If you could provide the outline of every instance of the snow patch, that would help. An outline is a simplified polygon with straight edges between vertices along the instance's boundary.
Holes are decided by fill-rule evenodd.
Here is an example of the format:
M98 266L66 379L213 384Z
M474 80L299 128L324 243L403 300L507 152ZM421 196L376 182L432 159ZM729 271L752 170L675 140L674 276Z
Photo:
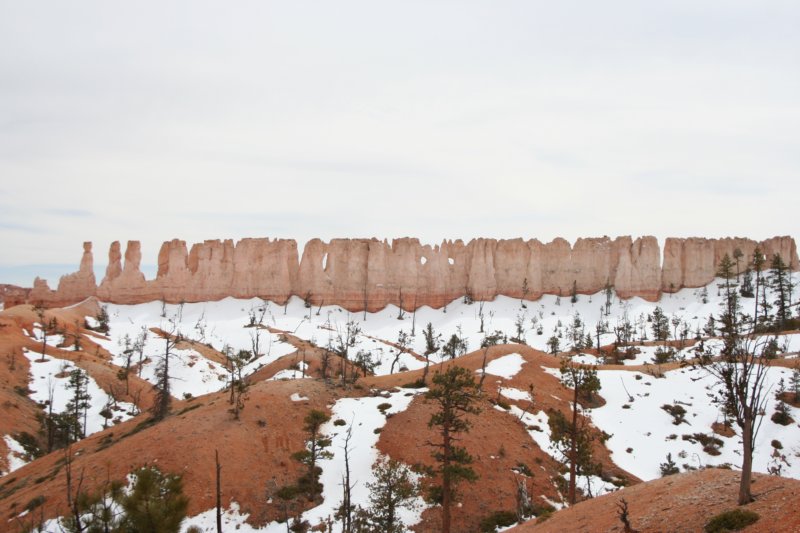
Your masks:
M26 455L26 451L19 442L9 435L3 437L5 442L9 450L7 457L7 463L9 469L7 473L10 473L29 463L24 458ZM0 475L4 475L1 472Z
M522 365L526 362L520 354L516 353L512 353L496 359L487 364L485 371L486 373L508 379L512 379L516 374L520 372ZM479 370L475 372L481 372Z

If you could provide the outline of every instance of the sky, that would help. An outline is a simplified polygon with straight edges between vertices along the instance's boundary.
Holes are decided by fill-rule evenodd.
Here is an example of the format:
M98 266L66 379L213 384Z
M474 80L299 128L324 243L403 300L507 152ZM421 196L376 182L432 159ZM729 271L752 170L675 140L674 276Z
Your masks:
M685 236L797 236L800 161L800 4L795 1L569 1L319 1L23 2L0 0L0 282L30 285L36 273L62 274L77 269L84 241L94 241L95 264L104 265L111 241L142 240L143 264L153 264L162 241L252 237L309 238L414 236L426 243L481 237L541 239L628 235Z

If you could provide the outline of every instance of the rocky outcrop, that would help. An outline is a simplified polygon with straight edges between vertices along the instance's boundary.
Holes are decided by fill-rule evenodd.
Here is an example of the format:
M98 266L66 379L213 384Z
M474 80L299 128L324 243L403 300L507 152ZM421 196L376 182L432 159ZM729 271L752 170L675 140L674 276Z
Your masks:
M83 253L78 271L61 277L56 291L51 290L46 280L35 278L33 287L28 297L29 302L47 307L61 307L80 302L96 294L97 289L93 266L92 242L83 242Z
M227 297L245 298L258 297L281 303L296 295L313 305L336 304L353 311L367 309L373 312L393 303L409 310L422 306L441 307L465 294L476 300L488 300L500 295L534 300L545 294L595 293L611 285L622 299L636 296L656 301L662 292L706 285L714 279L717 263L726 254L739 256L739 266L743 271L757 246L769 257L779 252L791 269L799 269L795 241L789 237L777 237L760 242L738 238L712 239L694 238L666 239L662 266L661 250L655 237L581 238L573 245L561 238L545 244L535 239L444 241L439 245L423 245L415 238L402 238L391 241L372 239L333 239L328 243L315 239L308 242L299 258L296 241L279 239L208 240L188 247L185 241L175 239L164 243L159 251L157 279L147 281L140 270L141 250L139 241L128 241L123 263L119 241L111 244L107 272L99 287L95 288L90 244L86 242L79 272L62 277L58 290L51 291L44 280L37 279L28 299L50 305L66 305L96 294L101 300L116 303L137 303L159 300L175 303L216 300Z
M666 292L673 292L685 287L702 287L714 279L719 262L726 254L737 262L737 267L743 272L751 262L756 248L760 249L767 261L766 266L769 267L772 258L778 253L787 265L795 271L800 268L796 246L794 239L786 236L772 238L759 242L750 239L740 238L707 239L701 238L666 238L662 274L661 289Z

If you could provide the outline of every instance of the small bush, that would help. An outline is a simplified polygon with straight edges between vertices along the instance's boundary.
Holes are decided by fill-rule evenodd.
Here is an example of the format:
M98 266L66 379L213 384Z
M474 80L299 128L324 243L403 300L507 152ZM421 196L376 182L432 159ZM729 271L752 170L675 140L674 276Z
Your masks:
M496 402L497 406L507 411L511 408L510 404L506 401L505 401L501 399Z
M715 516L706 524L704 529L706 533L714 533L730 531L738 531L758 521L760 517L757 513L748 510L736 509L724 512Z
M25 511L32 511L40 506L44 503L46 499L44 495L40 495L33 498L28 502L24 508Z
M771 442L771 446L775 449L778 450L783 449L782 443L778 440L777 439L773 439Z
M794 420L789 414L788 410L784 408L785 409L779 409L771 416L771 420L775 423L783 426L787 426L791 424Z
M684 407L678 404L665 404L660 407L668 413L673 417L673 425L679 425L686 422L685 419L686 411Z
M378 410L382 412L383 413L388 409L392 407L392 404L390 403L385 402L383 403L382 403L377 406Z
M346 425L346 421L340 418L337 419L333 421L334 426L342 426Z
M512 469L514 470L529 477L533 477L533 473L530 469L525 463L519 462L518 462L516 466Z
M684 434L682 437L683 440L695 443L699 442L703 447L703 451L708 454L714 456L721 455L719 449L724 445L724 441L714 436L701 433L695 433L691 435Z
M500 527L507 527L517 523L517 518L516 513L512 511L497 511L480 521L480 527L482 532L495 532Z

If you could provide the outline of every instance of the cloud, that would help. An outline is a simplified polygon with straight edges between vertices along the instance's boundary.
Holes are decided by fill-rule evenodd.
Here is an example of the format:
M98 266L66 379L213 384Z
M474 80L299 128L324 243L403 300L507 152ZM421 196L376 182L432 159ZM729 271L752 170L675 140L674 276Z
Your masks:
M90 211L79 209L51 208L42 210L44 214L62 217L76 218L80 218L91 217L95 214Z

